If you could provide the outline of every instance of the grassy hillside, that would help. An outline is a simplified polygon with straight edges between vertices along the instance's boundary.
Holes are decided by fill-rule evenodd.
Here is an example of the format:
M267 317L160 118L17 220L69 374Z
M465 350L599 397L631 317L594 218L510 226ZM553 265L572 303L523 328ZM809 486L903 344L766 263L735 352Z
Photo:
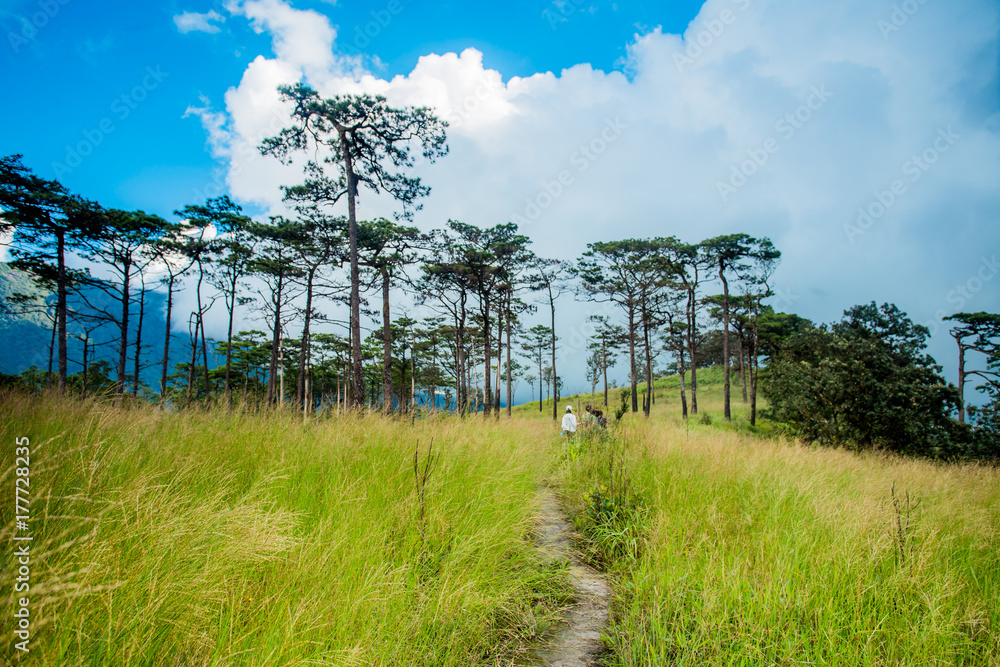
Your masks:
M8 444L24 434L31 438L33 658L40 664L162 664L165 655L185 664L289 665L293 664L436 665L507 664L545 624L566 590L563 569L543 567L529 540L536 487L551 453L538 429L523 424L519 429L454 420L395 421L372 417L302 423L301 417L245 414L160 413L152 409L120 410L94 403L80 404L51 398L39 402L4 394L0 400L0 430ZM435 460L428 473L423 523L413 471L415 447L420 448L421 471L433 438ZM4 448L6 465L0 484L13 497L14 446ZM3 503L2 538L10 544L13 506ZM0 564L5 582L13 579L15 560L7 557ZM8 591L0 614L10 619L14 600ZM12 658L12 644L6 641L3 651Z
M165 655L178 664L303 665L514 665L550 622L568 594L564 568L542 565L531 539L538 484L554 483L587 536L583 546L593 560L611 569L616 597L611 622L605 633L609 665L994 665L1000 653L1000 470L809 447L779 439L762 440L694 420L685 426L663 400L649 420L631 413L605 437L560 441L550 415L522 405L512 421L461 420L441 415L411 422L374 416L302 420L300 416L213 412L170 413L0 394L0 431L8 443L25 434L31 438L32 656L36 664L162 664ZM420 485L414 479L414 450L419 446L420 474L432 438L436 459L428 474L421 521ZM0 487L13 496L14 446L6 448ZM4 540L16 530L9 501L0 516ZM10 619L16 599L8 591L0 615ZM5 581L14 578L14 559L0 561Z
M819 448L777 440L762 440L696 424L687 432L666 422L632 417L612 439L579 442L564 459L561 477L566 499L590 534L593 554L619 574L615 615L606 636L614 655L610 665L996 665L1000 659L1000 473L996 467L945 464Z

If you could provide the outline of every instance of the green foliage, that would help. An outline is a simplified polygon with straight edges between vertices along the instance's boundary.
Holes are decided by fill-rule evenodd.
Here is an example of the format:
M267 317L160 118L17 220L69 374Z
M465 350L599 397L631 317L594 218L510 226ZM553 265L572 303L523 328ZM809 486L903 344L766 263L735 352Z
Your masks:
M630 403L632 392L631 388L625 387L620 390L620 405L615 410L615 416L616 422L621 420L624 415L630 410Z
M583 513L576 518L576 526L584 530L592 544L592 552L596 553L602 565L608 566L633 563L641 554L647 528L647 509L641 496L631 493L617 493L599 482L585 498Z
M924 354L928 330L915 324L893 305L877 307L874 303L849 309L840 323L794 335L770 364L761 388L771 407L769 413L775 420L793 425L803 438L821 443L859 448L883 448L902 453L936 457L977 455L970 431L950 416L957 407L957 389L946 384L932 358Z

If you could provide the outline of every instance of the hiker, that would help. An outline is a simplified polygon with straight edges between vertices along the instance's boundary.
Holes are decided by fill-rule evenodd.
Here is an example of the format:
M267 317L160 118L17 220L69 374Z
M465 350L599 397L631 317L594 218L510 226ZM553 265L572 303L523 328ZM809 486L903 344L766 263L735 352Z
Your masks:
M607 428L607 422L602 411L586 404L585 409L588 414L584 418L584 424L588 430L595 425L605 429Z
M562 420L562 429L560 436L566 435L567 437L572 438L575 434L577 427L577 421L575 416L572 412L572 406L568 405L566 407L566 411Z

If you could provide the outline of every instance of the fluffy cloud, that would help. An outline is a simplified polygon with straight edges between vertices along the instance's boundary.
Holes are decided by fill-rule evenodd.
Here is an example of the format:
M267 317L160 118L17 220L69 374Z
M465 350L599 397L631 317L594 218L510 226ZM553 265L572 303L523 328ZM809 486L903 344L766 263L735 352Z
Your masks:
M173 17L174 22L179 31L183 34L191 32L204 32L212 34L220 32L220 27L216 24L224 22L224 17L214 10L212 10L206 13L184 12Z
M620 71L602 72L586 64L504 81L502 73L485 68L479 51L425 55L408 75L385 80L362 70L357 60L338 54L335 31L321 14L294 9L279 0L233 3L229 9L273 36L274 57L257 57L226 96L223 116L206 109L203 116L235 197L274 212L282 210L280 184L294 183L301 174L255 152L260 139L276 132L287 117L275 91L276 85L302 79L326 95L363 92L383 94L395 105L431 105L449 122L450 156L416 170L433 191L414 221L426 229L453 218L485 226L514 220L523 225L541 255L575 259L588 242L632 236L673 235L692 241L735 230L771 237L785 257L776 279L780 295L774 306L827 322L860 301L895 301L915 319L932 324L956 310L998 310L1000 293L979 269L991 265L1000 239L995 218L1000 206L1000 117L997 96L998 6L989 0L970 0L960 5L912 0L892 5L855 0L835 4L776 0L709 0L682 36L655 31L634 37ZM392 215L395 204L366 194L359 203L362 216ZM580 331L590 305L577 305L565 326ZM942 332L934 349L942 360L950 355Z

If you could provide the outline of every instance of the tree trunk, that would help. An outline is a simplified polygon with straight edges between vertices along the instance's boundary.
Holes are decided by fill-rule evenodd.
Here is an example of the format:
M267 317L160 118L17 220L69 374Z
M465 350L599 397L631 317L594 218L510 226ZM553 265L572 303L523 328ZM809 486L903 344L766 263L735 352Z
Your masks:
M725 277L723 257L719 257L718 274L723 286L723 364L724 384L723 388L724 418L727 422L731 421L730 384L729 341L729 292L728 283Z
M198 322L199 322L197 313L191 313L194 318L193 331L191 331L192 327L191 319L189 316L189 331L191 332L192 346L191 357L189 366L187 388L187 400L189 404L192 400L194 395L195 370L195 366L197 359L198 341L199 329Z
M48 374L51 376L53 372L53 367L57 345L58 322L59 322L57 311L53 316L53 322L50 340L49 349Z
M356 407L362 407L364 399L360 322L360 278L358 248L358 232L356 214L357 179L353 169L353 161L352 148L346 137L346 132L342 130L339 135L343 152L347 182L351 285L350 298L352 357L352 395Z
M384 414L389 414L393 411L392 398L391 348L390 298L390 276L388 270L381 266L380 271L382 279L382 308L383 330L383 403L382 410Z
M607 361L607 350L606 337L602 332L602 366L604 390L604 407L607 411L608 403Z
M164 354L162 362L161 377L161 405L165 400L169 359L169 351L171 335L171 323L173 300L173 290L175 279L174 275L171 273L168 280L168 287L166 307L165 335L164 346Z
M119 356L117 370L117 381L115 391L116 396L122 396L124 391L128 344L127 334L129 321L129 313L131 266L130 258L123 258L123 277L121 303L120 336Z
M543 411L543 394L544 378L542 362L542 355L543 347L539 339L538 352L538 374L539 386L539 409L540 415Z
M500 402L503 350L504 311L499 310L497 320L498 329L497 344L497 368L494 391L494 397L493 399L496 419L499 420L500 416Z
M558 402L559 398L558 391L558 378L556 366L556 344L555 315L554 296L553 298L551 283L547 283L550 304L551 318L551 351L553 399L553 420L558 422Z
M281 310L283 286L283 278L279 277L275 292L271 295L274 306L274 316L272 330L272 345L269 363L267 387L266 401L268 405L277 405L277 393L278 371L279 365L278 361L281 342Z
M965 412L964 389L966 379L965 362L965 348L962 343L960 338L956 336L956 341L958 342L959 352L958 375L958 386L959 399L958 418L960 423L965 423Z
M227 336L226 359L224 382L224 392L226 403L230 403L231 391L231 379L232 347L233 329L236 300L236 281L234 277L229 295L228 302L228 323Z
M144 312L146 289L145 283L143 278L142 287L140 291L139 310L137 321L137 328L135 348L135 358L133 384L133 396L138 397L139 380L139 376L141 369L141 352L142 328ZM140 277L142 278L141 272Z
M512 416L512 379L511 356L511 349L512 345L511 338L511 316L510 307L511 309L510 297L508 297L507 328L507 334L506 361L507 365L506 372L506 415L509 420Z
M211 389L209 375L207 351L207 339L204 322L204 314L200 314L199 320L201 329L201 339L204 369L204 387L206 396L205 397L206 403L209 401Z
M60 393L65 393L67 373L67 304L68 278L66 274L65 255L65 230L57 230L57 285L58 289L57 298L58 348L58 375L57 388Z
M750 386L751 414L750 425L756 425L757 406L758 356L757 352L759 340L758 327L758 314L760 305L758 301L754 306L752 325L752 339L750 353L750 367L751 378Z
M306 300L302 335L300 344L299 367L296 390L296 400L299 405L304 407L307 401L306 390L309 360L311 328L311 321L314 277L318 267L314 266L309 269L306 281Z
M697 361L696 350L697 334L695 326L696 324L696 302L694 290L688 287L688 298L687 315L688 326L687 337L689 358L691 367L691 414L695 416L698 412L697 399Z
M279 325L278 353L279 355L278 359L279 367L278 371L279 375L279 384L278 405L283 411L284 407L284 380L285 378L283 358L283 337L281 329Z
M491 366L490 333L489 302L485 295L483 297L483 331L484 371L484 387L483 392L484 414L484 418L488 418L491 413L493 399L492 395L491 380Z
M629 317L629 335L630 382L631 394L631 409L633 413L638 413L637 379L636 372L635 347L636 326L635 319L634 308L630 305L628 317Z
M742 402L747 405L748 401L747 384L747 377L745 359L746 359L744 341L744 333L741 328L738 332L737 342L738 344L738 351L740 363L740 379L742 386Z
M82 380L81 391L81 398L86 396L88 376L88 357L89 337L89 333L84 337L83 362Z
M682 410L682 418L687 419L688 417L688 406L685 388L685 375L686 371L684 359L684 349L683 344L678 349L679 381L680 394Z
M649 324L648 313L643 312L643 323L646 370L646 384L647 388L644 409L644 415L647 419L650 414L650 410L653 399L653 391L651 347L649 333ZM646 311L645 306L642 311Z

